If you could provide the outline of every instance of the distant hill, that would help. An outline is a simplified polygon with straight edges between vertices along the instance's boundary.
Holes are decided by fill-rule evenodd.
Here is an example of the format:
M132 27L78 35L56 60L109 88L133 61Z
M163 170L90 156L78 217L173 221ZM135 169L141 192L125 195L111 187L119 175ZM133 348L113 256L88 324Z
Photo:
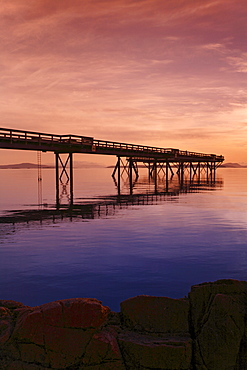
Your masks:
M14 164L0 165L0 169L30 169L37 168L38 165L37 164L29 163L20 163L18 164ZM42 168L54 168L54 166L48 165L42 165Z
M17 164L12 164L0 165L0 169L37 169L37 164L33 163L19 163ZM74 168L104 168L105 166L96 163L90 162L79 162L75 161L74 164ZM238 163L227 162L229 163L224 163L220 166L223 168L247 168L247 165L241 165ZM55 166L51 164L51 165L42 164L42 168L46 169L47 168L54 168ZM113 168L116 166L107 166L107 168ZM139 167L144 167L146 166L139 165Z
M247 168L247 165L240 165L239 163L235 163L229 162L228 163L224 163L219 167L234 168Z
M34 163L20 163L18 164L12 164L0 165L0 169L37 169L38 165ZM105 166L96 163L86 162L76 162L75 160L74 164L74 168L93 168L97 167L101 168ZM41 167L45 169L48 168L53 168L56 166L52 165L48 165L42 164Z

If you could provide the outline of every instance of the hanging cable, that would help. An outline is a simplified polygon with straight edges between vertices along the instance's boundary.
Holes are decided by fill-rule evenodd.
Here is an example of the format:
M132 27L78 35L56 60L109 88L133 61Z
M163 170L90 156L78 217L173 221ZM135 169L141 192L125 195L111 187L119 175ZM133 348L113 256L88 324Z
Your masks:
M41 172L42 167L41 162L41 151L37 151L37 160L38 176L38 204L39 208L42 208L42 170Z

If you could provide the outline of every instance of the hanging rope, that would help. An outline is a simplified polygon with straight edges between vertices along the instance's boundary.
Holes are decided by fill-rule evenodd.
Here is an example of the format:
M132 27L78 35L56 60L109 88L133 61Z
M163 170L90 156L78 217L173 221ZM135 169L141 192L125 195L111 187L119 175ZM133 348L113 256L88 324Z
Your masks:
M42 208L42 175L41 168L42 170L41 159L41 151L37 151L37 160L38 176L38 204L39 208Z

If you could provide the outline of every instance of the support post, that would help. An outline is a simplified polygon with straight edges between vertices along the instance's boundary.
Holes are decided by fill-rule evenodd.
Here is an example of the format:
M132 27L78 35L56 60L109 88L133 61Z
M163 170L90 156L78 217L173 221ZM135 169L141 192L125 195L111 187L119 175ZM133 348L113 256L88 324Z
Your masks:
M73 204L73 152L69 153L65 163L63 162L61 157L60 154L62 153L55 152L56 175L56 206L58 210L60 206L60 183L65 189L69 182L70 190L70 194L69 201L71 207ZM64 175L66 178L66 182L67 183L63 184L63 179ZM58 172L60 172L59 163L62 165L61 173ZM67 168L66 168L69 163L69 173L68 175Z
M169 168L171 173L171 177L175 176L174 175L174 172L169 162L167 162L167 164Z
M149 182L152 176L152 170L150 160L148 163L148 168L149 180Z
M132 173L133 161L131 156L129 159L129 181L130 191L130 195L134 194L133 193L133 182L132 178L133 179Z
M180 185L183 186L184 178L184 162L181 162L180 165Z
M215 183L216 179L216 164L214 161L213 166L213 180Z
M155 159L153 166L154 180L155 190L155 194L157 194L157 162Z
M70 204L72 207L73 203L73 153L69 153L70 163Z
M192 181L192 175L193 167L192 162L190 162L190 184Z
M59 154L57 153L55 153L55 157L56 173L56 207L58 210L60 205L59 198Z
M118 172L118 177L117 186L118 190L118 194L119 196L121 192L120 188L121 190L121 182L120 184L121 180L121 163L120 156L118 156L117 166Z
M168 184L169 184L168 180L169 168L169 164L167 160L166 165L166 192L168 192Z
M132 166L136 176L136 179L138 179L139 175L138 171L138 167L137 162L132 161Z
M197 165L198 169L198 183L200 183L201 173L201 166L199 161L198 163L198 167Z
M118 155L117 159L118 157L118 160L113 171L112 176L114 179L115 175L115 174L118 169L118 165L120 157Z

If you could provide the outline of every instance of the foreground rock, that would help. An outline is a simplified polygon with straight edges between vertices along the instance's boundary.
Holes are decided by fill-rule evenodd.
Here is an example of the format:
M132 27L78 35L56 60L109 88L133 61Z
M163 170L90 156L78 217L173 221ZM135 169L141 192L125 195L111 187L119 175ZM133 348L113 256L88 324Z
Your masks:
M190 368L192 355L192 342L189 333L189 324L188 320L189 314L189 301L184 299L173 299L165 297L138 296L129 299L121 303L121 315L123 324L129 331L125 331L119 335L119 343L127 369L188 369Z
M209 283L193 286L189 295L191 306L190 312L191 318L191 331L194 342L194 351L195 355L194 360L197 369L247 369L246 312L247 314L247 283L234 280L221 280L214 283Z
M188 299L174 299L163 297L139 296L127 300L121 303L121 313L115 313L95 299L82 298L62 300L35 307L29 307L17 302L0 300L0 369L7 370L76 369L108 370L137 369L179 370L184 369L214 370L247 369L247 327L246 323L247 303L247 283L234 280L221 280L213 283L206 283L193 286Z

